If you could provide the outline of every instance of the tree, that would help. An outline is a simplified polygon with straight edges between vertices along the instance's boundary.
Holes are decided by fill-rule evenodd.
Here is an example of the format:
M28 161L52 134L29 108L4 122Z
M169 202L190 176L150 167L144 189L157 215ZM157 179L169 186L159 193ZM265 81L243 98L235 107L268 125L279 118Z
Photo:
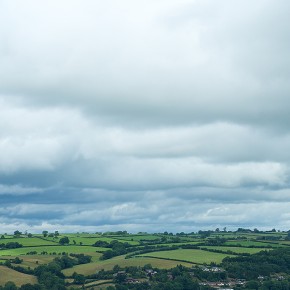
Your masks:
M68 242L70 242L68 237L63 237L59 240L59 244L63 245L68 244L70 243Z
M6 290L17 290L17 287L14 282L8 281L5 285L3 289Z
M116 273L118 274L114 277L114 281L117 283L121 283L125 282L127 276L126 273Z
M250 280L252 281L248 281L246 284L246 288L251 289L258 289L259 287L259 282L258 282L254 280Z
M11 261L10 260L6 260L4 263L5 266L10 267L11 267Z
M48 233L48 231L44 230L42 233L44 237L47 237Z
M16 264L20 264L24 261L18 257L14 257L16 258L12 260L12 263Z
M66 289L64 285L64 280L59 277L53 273L44 271L38 276L38 280L40 284L45 285L46 289L57 289L59 290Z
M14 230L14 235L16 236L20 236L22 233L20 231L16 230L15 232Z
M74 283L78 285L82 285L85 284L86 279L84 275L80 274L75 274L73 278L74 278Z

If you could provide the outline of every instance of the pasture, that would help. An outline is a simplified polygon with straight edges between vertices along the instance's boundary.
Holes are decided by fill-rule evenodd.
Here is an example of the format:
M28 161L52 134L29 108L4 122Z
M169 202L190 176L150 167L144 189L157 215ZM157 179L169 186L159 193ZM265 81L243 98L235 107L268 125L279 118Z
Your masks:
M102 236L95 234L62 234L64 235L59 235L57 239L56 238L48 237L39 237L51 243L58 243L59 239L63 238L65 236L69 238L69 244L72 245L85 245L90 246L94 244L95 242L100 241L104 241L108 243L112 242L113 241L125 242L125 241L132 245L139 245L139 241L132 241L131 238L127 239L126 240L126 235L123 239L122 235L121 237L110 237Z
M34 284L38 281L37 280L35 276L24 274L8 268L3 266L0 266L0 285L3 285L9 281L13 281L17 286L21 286L21 285L29 283Z
M43 246L57 245L58 243L55 241L49 240L45 240L41 238L37 237L25 237L15 238L11 237L11 238L0 239L0 244L5 244L13 242L17 242L23 245L24 247Z
M88 246L81 246L69 245L65 246L57 245L52 245L54 246L25 247L13 249L8 249L0 250L0 256L15 256L26 255L31 252L36 252L37 254L50 255L56 255L64 253L68 253L81 254L81 253L86 254L97 256L98 256L102 255L100 253L96 253L96 251L105 251L108 249L104 248Z
M100 241L104 241L109 243L113 241L126 242L132 245L139 245L139 242L137 241L133 241L129 239L128 240L124 239L121 238L121 239L105 237L90 237L84 236L86 237L78 236L73 236L68 238L70 239L70 244L72 244L72 245L76 243L78 245L82 244L83 245L93 245L95 242Z
M241 254L252 254L257 253L264 250L268 250L270 249L260 248L255 248L237 247L233 247L215 246L203 246L205 247L201 247L201 249L206 250L206 249L211 250L217 250L225 252L229 251L234 253Z
M66 276L71 276L75 272L85 275L90 275L95 273L103 269L106 270L112 270L116 264L123 268L131 266L141 267L147 264L151 264L154 267L164 269L169 269L181 264L181 265L189 267L193 266L190 263L174 261L170 260L154 258L142 257L138 257L127 259L125 259L125 256L118 256L104 261L100 261L96 263L92 263L81 265L74 266L73 268L66 269L62 271Z
M220 253L215 253L202 250L194 249L177 249L179 250L165 251L153 252L140 255L140 256L147 257L161 258L166 259L170 259L178 261L184 261L189 262L195 264L205 264L203 263L209 264L213 262L217 264L221 263L224 258L231 255L224 254Z
M225 242L224 246L225 245L235 246L242 247L274 247L280 247L282 246L278 244L280 243L263 242L259 241L247 240L232 240Z

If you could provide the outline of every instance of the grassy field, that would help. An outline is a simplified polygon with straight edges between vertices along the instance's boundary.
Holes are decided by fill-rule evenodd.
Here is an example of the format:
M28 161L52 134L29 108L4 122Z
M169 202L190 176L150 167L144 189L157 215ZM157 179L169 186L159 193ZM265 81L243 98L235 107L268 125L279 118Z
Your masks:
M32 238L26 237L22 237L24 238L14 238L0 239L0 244L4 243L5 244L12 242L17 242L21 244L26 247L37 246L54 245L58 244L57 243L57 242L50 241L48 240L44 240L40 238L36 237L30 237Z
M29 247L25 247L21 248L11 249L0 250L0 256L14 256L25 255L29 252L36 251L38 255L39 254L43 252L47 252L49 254L54 254L52 253L60 254L64 252L67 253L82 253L92 255L101 255L95 251L99 250L97 251L104 251L108 249L106 248L95 247L89 246L75 246L71 245L67 246L56 245L55 246L51 246Z
M196 241L194 242L187 242L171 243L166 243L158 244L158 246L170 246L168 247L172 246L176 246L187 245L195 245L200 243L201 242L196 242Z
M89 282L85 284L85 289L96 290L103 290L108 289L106 288L110 286L114 286L114 285L112 280L99 280L97 281ZM81 289L82 287L82 286L74 284L72 284L72 280L74 279L66 279L67 282L69 282L71 287L77 288Z
M0 285L4 285L5 283L9 281L13 281L17 286L21 286L21 285L29 283L33 284L37 283L37 280L35 276L24 274L8 268L3 266L0 266Z
M69 237L70 240L70 244L74 244L74 242L79 245L81 243L84 245L93 245L95 242L100 241L105 241L109 243L115 240L122 242L127 242L132 245L139 245L139 242L137 241L132 241L128 239L129 240L111 238L105 237L86 237L76 236L74 237Z
M75 272L86 275L93 274L102 269L107 270L112 270L115 265L119 265L120 267L133 266L139 266L141 267L147 264L151 264L154 267L165 269L169 269L174 267L180 264L189 267L193 266L188 263L169 260L165 260L156 258L138 257L129 259L125 259L125 256L119 256L108 260L102 261L95 263L91 263L82 265L78 265L72 268L61 271L67 276L71 275Z
M21 266L28 268L29 266L32 270L33 269L40 265L46 264L52 261L56 256L50 255L27 255L19 257L24 261L21 264ZM8 256L7 256L4 258L12 258Z
M223 252L229 251L240 254L244 253L251 254L257 253L263 250L268 250L270 249L260 248L254 248L236 247L232 247L214 246L205 246L200 248L205 249L214 250L218 250L225 251Z
M177 249L179 250L167 251L153 252L140 255L141 256L146 257L153 257L167 259L181 260L191 262L191 263L202 264L204 263L209 264L212 262L217 263L217 264L221 263L224 258L231 255L210 252L201 250L191 249Z
M286 246L290 246L290 241L288 240L284 240L286 241L280 241L277 243L281 246L282 245Z
M132 241L138 241L136 242L145 241L150 242L155 240L159 240L163 237L167 238L169 240L173 239L171 238L176 238L176 236L173 237L168 235L131 235L129 236L119 237L120 240ZM195 240L189 237L179 237L180 241L180 243L195 242Z
M120 239L128 241L136 241L138 242L142 240L151 241L156 240L161 238L161 236L157 235L131 235L129 236L119 237ZM117 238L117 237L118 236L114 237Z
M256 246L259 247L265 247L269 246L274 247L280 247L282 246L277 243L270 243L257 241L245 240L238 240L234 241L228 241L224 244L227 245L234 245L244 247Z
M88 245L90 246L94 244L95 242L100 241L104 241L109 243L113 241L117 240L121 242L127 242L132 245L139 245L139 241L131 241L131 238L121 237L120 238L116 236L117 237L111 238L113 237L105 237L100 235L94 234L66 234L62 235L59 235L58 239L56 240L55 238L49 237L43 238L43 236L40 237L44 239L50 243L58 243L58 240L63 237L68 237L71 245L80 245L80 244L84 245Z

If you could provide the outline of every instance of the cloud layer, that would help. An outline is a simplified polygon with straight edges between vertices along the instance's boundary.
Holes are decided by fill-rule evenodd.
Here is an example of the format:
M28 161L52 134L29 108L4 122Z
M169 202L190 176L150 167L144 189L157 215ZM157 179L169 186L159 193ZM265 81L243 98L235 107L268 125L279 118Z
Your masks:
M288 131L290 103L289 98L289 15L290 6L287 0L271 1L186 1L71 1L50 1L46 3L32 1L1 1L0 9L0 224L7 232L17 228L39 231L44 228L69 231L86 229L91 231L125 229L129 231L193 231L202 228L229 227L252 227L289 229L289 216L290 190L289 186L290 136Z

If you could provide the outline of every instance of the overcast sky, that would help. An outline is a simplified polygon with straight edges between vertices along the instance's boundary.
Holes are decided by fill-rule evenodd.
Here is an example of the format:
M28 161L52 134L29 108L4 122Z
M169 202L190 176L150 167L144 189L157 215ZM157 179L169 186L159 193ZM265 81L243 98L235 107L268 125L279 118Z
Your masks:
M290 0L94 0L49 0L0 0L0 227L2 232L21 231L105 231L109 230L190 232L205 229L223 228L234 229L239 227L290 230L290 131Z

